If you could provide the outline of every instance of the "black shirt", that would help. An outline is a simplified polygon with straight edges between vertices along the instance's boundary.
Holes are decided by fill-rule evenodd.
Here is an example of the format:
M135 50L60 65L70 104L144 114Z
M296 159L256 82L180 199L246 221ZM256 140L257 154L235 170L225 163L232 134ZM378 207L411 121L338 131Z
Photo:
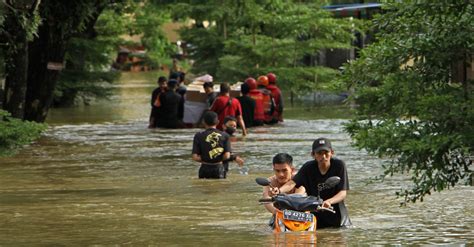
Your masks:
M230 138L228 134L222 131L218 130L214 128L209 128L202 132L196 133L194 137L192 154L196 154L200 155L203 163L217 163L223 161L223 154L226 152L231 152Z
M177 93L183 97L185 96L183 95L187 92L187 88L185 86L181 85L180 84L176 90Z
M349 182L345 163L339 159L331 158L329 170L323 176L320 172L317 161L313 160L305 163L298 172L293 179L296 184L296 188L302 185L306 188L308 195L314 196L318 196L318 184L322 183L331 176L337 176L341 179L339 184L332 188L323 189L320 193L320 197L324 200L328 199L332 197L342 190L349 190ZM313 213L316 215L318 228L327 227L332 227L349 226L351 223L343 200L342 202L333 205L334 209L337 212L334 214L330 212L324 211Z
M243 95L238 97L237 98L241 104L243 121L244 121L246 128L251 127L255 124L253 124L256 101L252 98L247 95Z
M156 123L157 127L172 128L179 128L179 120L182 119L184 111L184 101L182 96L173 91L169 91L166 92L159 95L161 103L160 110L160 118L156 119Z
M211 107L216 98L217 98L218 94L217 92L213 92L209 94L207 94L207 98L206 101L208 105L208 107Z
M156 107L154 104L156 100L156 98L164 91L159 87L157 87L157 88L153 90L151 100L151 107L152 107L150 116L150 120L152 119L154 120L152 124L154 126L152 127L157 127L156 124L155 125L157 119L160 118L160 111L161 113L160 107Z

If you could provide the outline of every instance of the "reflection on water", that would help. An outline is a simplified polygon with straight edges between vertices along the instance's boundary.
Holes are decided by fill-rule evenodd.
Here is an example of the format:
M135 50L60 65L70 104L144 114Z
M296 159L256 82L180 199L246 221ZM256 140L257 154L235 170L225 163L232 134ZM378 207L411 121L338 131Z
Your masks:
M312 244L329 245L444 244L464 245L473 242L474 221L472 217L474 207L466 198L474 198L472 187L457 187L453 190L434 194L421 203L401 208L393 193L409 183L404 177L391 178L382 184L367 184L368 178L379 174L382 161L352 148L348 137L342 130L343 118L325 117L323 112L331 112L330 108L315 111L302 108L289 109L291 118L279 126L252 129L250 135L233 143L234 149L244 157L250 169L250 176L240 175L234 165L227 180L197 180L198 165L190 159L192 137L198 129L170 130L150 130L145 128L149 110L148 95L153 87L154 79L145 81L128 76L117 88L118 95L109 102L97 106L53 110L49 120L51 127L42 139L13 157L0 158L0 245L88 245L95 244L166 245L297 246ZM274 235L267 226L269 215L257 201L261 194L261 187L255 184L254 178L271 175L271 159L276 152L287 152L293 155L298 166L308 160L312 141L319 136L330 137L336 150L336 155L347 162L351 189L346 204L355 227L347 229L320 229L316 235L286 234Z

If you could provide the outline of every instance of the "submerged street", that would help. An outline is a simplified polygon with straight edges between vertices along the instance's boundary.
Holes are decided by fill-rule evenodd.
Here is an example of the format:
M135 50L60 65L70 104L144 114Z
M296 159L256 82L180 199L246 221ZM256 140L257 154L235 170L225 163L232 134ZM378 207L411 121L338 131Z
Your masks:
M461 186L426 197L424 201L401 208L394 192L409 185L408 177L390 177L384 182L369 183L371 178L380 174L385 161L371 156L350 146L351 140L342 129L348 115L342 107L311 108L300 106L286 109L284 124L250 129L249 136L232 143L233 149L245 159L245 165L249 167L249 175L240 175L234 163L226 180L197 180L198 163L191 161L192 137L200 129L147 129L150 93L154 87L155 75L147 73L140 74L124 73L111 100L98 102L97 106L53 109L48 119L49 129L37 143L27 147L14 156L0 159L0 245L72 245L115 244L177 246L189 245L270 246L275 244L312 243L323 245L449 244L464 245L474 242L474 206L468 198L474 198L474 189ZM270 214L256 201L260 198L262 188L255 183L255 177L267 177L272 174L271 159L275 153L284 152L291 154L297 167L311 159L310 153L313 140L322 136L331 138L336 157L345 161L348 169L350 190L346 202L353 225L350 229L324 229L317 232L317 238L293 234L274 235L267 225Z

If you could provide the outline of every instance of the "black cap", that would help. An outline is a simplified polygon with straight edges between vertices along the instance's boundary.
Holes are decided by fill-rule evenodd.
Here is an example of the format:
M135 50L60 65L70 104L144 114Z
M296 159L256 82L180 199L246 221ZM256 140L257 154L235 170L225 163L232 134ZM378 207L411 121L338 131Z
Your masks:
M317 153L318 152L322 150L331 151L332 151L332 149L331 142L326 138L319 138L314 141L312 146L313 152Z

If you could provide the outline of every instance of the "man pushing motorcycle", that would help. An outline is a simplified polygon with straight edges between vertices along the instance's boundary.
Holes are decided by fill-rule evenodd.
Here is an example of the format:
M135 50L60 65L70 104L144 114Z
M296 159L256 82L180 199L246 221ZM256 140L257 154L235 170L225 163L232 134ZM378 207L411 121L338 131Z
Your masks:
M315 159L305 163L293 178L280 187L273 187L269 188L268 196L273 196L282 193L288 193L297 188L304 186L308 195L313 196L320 196L324 201L322 207L327 208L334 206L335 214L324 210L313 212L317 218L317 228L334 227L343 227L350 226L351 222L346 208L344 203L349 187L348 177L345 163L341 160L333 158L334 152L330 141L326 138L318 138L313 142L311 155ZM323 188L325 180L332 176L336 176L340 178L340 183L332 188Z

